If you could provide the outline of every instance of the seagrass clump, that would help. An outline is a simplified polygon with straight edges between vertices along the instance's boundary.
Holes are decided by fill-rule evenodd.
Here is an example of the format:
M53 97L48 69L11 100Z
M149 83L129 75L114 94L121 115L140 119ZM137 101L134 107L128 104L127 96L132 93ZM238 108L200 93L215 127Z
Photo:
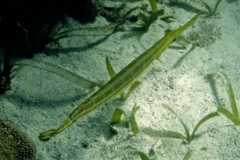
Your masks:
M4 121L0 119L0 159L3 160L35 160L36 151L36 147L32 140L22 131L20 130L18 126L13 123L9 121Z

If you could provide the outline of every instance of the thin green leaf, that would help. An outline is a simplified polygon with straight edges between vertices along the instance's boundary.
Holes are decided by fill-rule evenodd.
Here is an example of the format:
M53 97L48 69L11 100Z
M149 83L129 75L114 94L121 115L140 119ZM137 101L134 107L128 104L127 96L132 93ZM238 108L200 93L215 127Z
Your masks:
M200 0L208 11L209 14L213 13L212 9L211 8L205 1L201 0Z
M187 138L182 134L178 132L172 131L164 131L154 130L150 128L146 128L142 129L142 131L143 133L148 135L152 137L168 138L182 139L183 140Z
M216 11L221 1L222 0L218 0L214 7L214 9L211 8L205 1L201 0L202 3L208 11L206 14L210 16L213 15Z
M76 84L81 87L86 88L90 90L93 90L95 86L101 87L102 85L96 83L86 79L65 69L52 64L47 62L36 60L32 60L32 59L30 60L22 60L18 62L17 62L13 65L24 65L36 68L45 70L52 73L62 77Z
M141 82L137 81L133 83L129 89L126 96L125 97L126 100L130 94L139 86Z
M190 160L192 157L192 150L189 150L185 155L183 159L184 160Z
M178 132L172 131L159 131L158 137L159 136L160 137L171 138L178 139L182 139L183 140L187 138L182 134Z
M225 86L229 99L230 103L234 116L239 117L239 114L237 105L233 89L230 81L226 75L225 73L221 72L217 74L223 79Z
M219 115L218 112L214 112L210 113L204 117L198 122L193 131L191 137L190 141L193 140L195 133L197 130L202 124L210 119Z
M149 28L149 17L148 17L144 14L143 13L139 13L139 18L143 21L147 28L148 26Z
M179 120L184 128L187 140L188 138L189 140L190 136L189 130L185 124L175 111L173 111L171 107L165 104L162 104L165 109L166 109L176 116Z
M139 151L135 151L135 154L139 156L141 159L142 160L150 160L150 158L143 152Z
M161 9L156 12L158 16L160 16L164 15L164 9Z
M119 151L116 155L115 153L115 157L114 155L111 159L114 159L118 157L123 156L130 154L138 155L141 159L142 160L150 160L148 156L143 152L138 150L132 149L127 149L125 150Z
M236 116L226 109L227 108L222 107L218 107L218 110L216 110L224 115L236 125L240 125L240 118Z
M214 8L214 9L211 14L214 14L216 11L221 1L222 0L218 0Z
M161 20L167 23L169 23L173 21L174 17L172 16L164 16L159 18L161 19Z
M225 73L221 72L214 74L209 74L212 76L217 76L221 78L222 79L225 86L226 91L228 95L229 100L231 108L233 113L232 113L228 110L222 106L220 107L218 107L218 112L222 113L224 115L236 125L240 125L240 119L237 105L233 89L230 81Z
M139 128L136 121L135 116L136 112L138 111L140 107L135 105L132 109L131 114L129 118L129 121L131 129L134 135L135 135L140 132Z
M111 121L110 123L113 124L119 123L121 120L121 116L124 115L127 120L127 117L125 113L122 109L116 108L115 109L115 110L112 116Z
M119 95L121 100L122 100L126 99L124 95L124 92L123 92Z
M150 14L150 16L146 16L145 14L141 13L139 14L139 18L143 21L145 26L144 26L147 30L153 22L157 20L158 14L158 12L153 12L155 13Z
M158 9L157 5L156 0L149 0L149 2L153 12L157 12L158 10Z
M157 20L158 14L157 13L153 13L148 17L149 19L149 26L154 22Z
M106 57L106 64L109 76L111 77L109 78L113 78L116 74L107 56ZM124 92L123 92L119 95L122 100L124 100Z
M113 78L115 75L116 74L107 56L106 57L106 64L109 76L111 77L109 78Z

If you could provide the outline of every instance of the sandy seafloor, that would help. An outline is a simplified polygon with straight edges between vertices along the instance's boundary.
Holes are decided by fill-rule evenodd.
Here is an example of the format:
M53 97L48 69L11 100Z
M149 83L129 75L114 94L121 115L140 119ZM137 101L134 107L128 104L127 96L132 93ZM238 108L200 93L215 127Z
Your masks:
M120 103L110 102L89 114L77 120L78 121L60 134L46 142L41 142L38 138L39 133L59 126L74 109L79 104L92 94L73 83L47 71L25 66L15 68L10 90L1 96L1 119L10 120L19 125L35 142L37 149L37 160L107 160L118 153L127 149L136 149L145 153L153 160L181 160L189 149L193 151L192 160L235 160L240 159L240 129L222 115L210 120L200 127L197 133L203 133L199 138L195 139L189 144L183 144L182 140L156 136L158 131L176 131L184 133L183 127L177 118L162 107L163 103L170 105L179 115L191 130L201 118L211 112L216 111L217 107L224 103L229 108L229 101L223 83L218 79L216 85L220 97L218 101L211 85L211 81L205 77L210 73L225 72L233 85L237 102L240 105L240 84L239 80L240 70L240 1L222 0L215 16L207 18L202 15L194 26L188 29L183 35L187 35L202 28L207 32L206 25L213 26L213 31L203 35L202 42L189 54L185 56L191 47L191 43L184 49L176 41L161 55L160 60L156 60L140 79L141 84L128 98L125 102ZM167 1L162 1L158 8L164 8L167 15L173 15L175 20L168 24L160 20L156 21L147 32L138 32L126 31L132 24L125 23L123 30L118 31L100 43L91 46L100 36L91 36L95 34L101 35L101 27L97 32L91 31L85 31L71 38L61 39L58 43L47 46L53 52L37 54L34 59L48 62L66 69L93 81L100 82L106 82L110 79L108 75L105 63L105 57L108 56L114 69L118 72L130 62L164 36L164 32L167 28L176 29L196 14L180 6L169 6ZM115 126L118 132L116 136L111 135L109 122L116 105L129 113L135 104L141 107L135 116L141 132L134 136L129 128L125 128L122 124ZM70 18L66 18L65 23L59 23L58 29L63 31L75 27L97 27L109 24L103 17L98 16L95 22L85 26ZM115 159L134 160L141 159L137 156L131 154L122 156ZM126 2L126 9L141 5L144 1ZM125 1L105 1L106 5L112 6L120 4ZM194 6L204 9L203 5L194 1L189 2ZM208 2L210 6L214 5L216 0ZM148 130L155 130L154 134L149 134ZM135 25L141 23L136 21Z

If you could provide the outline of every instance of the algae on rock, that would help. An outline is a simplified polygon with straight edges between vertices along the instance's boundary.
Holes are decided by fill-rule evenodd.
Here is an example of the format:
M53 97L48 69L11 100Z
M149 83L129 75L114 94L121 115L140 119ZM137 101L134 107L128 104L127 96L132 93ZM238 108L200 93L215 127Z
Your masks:
M12 122L8 121L5 121L0 119L0 159L3 160L35 160L36 151L36 147L32 140L22 131L20 129L17 125Z

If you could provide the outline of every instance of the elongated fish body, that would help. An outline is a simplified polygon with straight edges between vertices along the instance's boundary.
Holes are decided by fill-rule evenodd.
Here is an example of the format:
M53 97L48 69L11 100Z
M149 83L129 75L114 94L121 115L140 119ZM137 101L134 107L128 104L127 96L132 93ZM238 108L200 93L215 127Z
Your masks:
M199 16L200 15L196 15L190 20L185 24L176 30L172 31L168 33L160 40L154 45L135 59L111 79L103 86L97 91L77 107L67 118L62 124L59 128L43 132L39 135L39 139L43 141L47 141L52 137L61 132L69 126L74 122L80 117L96 109L102 105L113 99L123 92L127 88L131 86L150 66L154 60L160 57L160 56L171 44L181 33L195 23Z

